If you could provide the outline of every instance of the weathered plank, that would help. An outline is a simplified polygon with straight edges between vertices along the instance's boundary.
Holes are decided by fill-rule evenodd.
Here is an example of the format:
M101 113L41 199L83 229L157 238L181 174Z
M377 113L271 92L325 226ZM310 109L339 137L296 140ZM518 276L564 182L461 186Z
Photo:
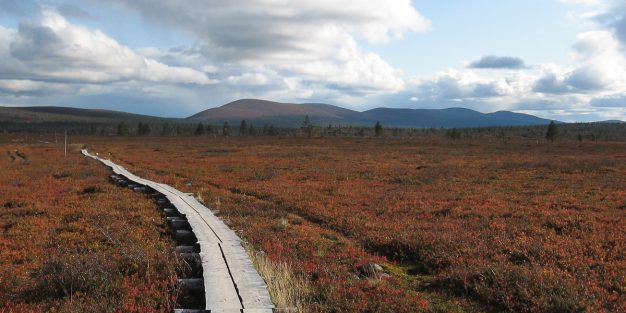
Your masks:
M206 207L192 196L182 192L168 185L154 182L137 176L109 160L102 159L95 155L91 154L83 148L82 153L86 156L98 160L112 169L114 173L125 177L130 181L147 186L164 195L168 200L179 212L185 216L200 246L200 256L202 262L206 304L206 309L212 312L243 312L271 312L275 308L268 293L266 284L257 272L242 245L241 239Z

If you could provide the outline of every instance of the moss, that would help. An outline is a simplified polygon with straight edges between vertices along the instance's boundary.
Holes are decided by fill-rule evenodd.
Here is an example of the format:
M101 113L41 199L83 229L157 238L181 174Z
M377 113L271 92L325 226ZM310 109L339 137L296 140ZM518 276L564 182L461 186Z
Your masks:
M398 265L386 262L381 264L381 265L385 271L405 284L414 290L422 289L422 285L427 281L428 277L423 275L415 274L417 275L410 274L416 266L407 264L403 265ZM451 300L443 298L438 295L432 294L428 294L426 297L429 303L429 312L451 312L455 313L474 312L480 312L482 311L474 307L470 309L454 303Z

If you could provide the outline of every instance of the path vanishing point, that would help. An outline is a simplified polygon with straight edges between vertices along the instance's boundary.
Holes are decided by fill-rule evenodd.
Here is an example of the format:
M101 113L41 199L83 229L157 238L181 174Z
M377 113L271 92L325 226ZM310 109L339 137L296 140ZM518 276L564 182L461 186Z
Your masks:
M160 201L176 211L169 211L180 215L182 223L186 220L197 242L202 269L202 279L179 279L179 284L195 285L198 289L204 286L205 310L195 310L179 309L174 312L249 313L272 313L275 308L268 293L267 286L254 267L242 244L242 240L205 206L195 199L192 194L184 193L168 185L154 182L137 176L109 160L100 158L83 149L81 154L99 161L111 168L114 174L112 178L124 179L137 185L135 190L152 191L161 195ZM185 230L175 230L176 235L185 235Z

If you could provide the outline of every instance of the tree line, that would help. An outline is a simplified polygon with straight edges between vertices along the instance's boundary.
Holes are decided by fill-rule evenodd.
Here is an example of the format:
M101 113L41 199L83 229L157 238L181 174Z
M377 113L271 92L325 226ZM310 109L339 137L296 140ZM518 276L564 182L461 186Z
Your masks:
M243 119L238 125L231 125L228 121L218 125L204 122L192 123L188 122L176 123L178 122L152 123L142 121L136 122L123 121L116 124L94 124L84 125L56 124L49 129L41 127L29 129L27 124L19 132L42 133L50 133L66 130L73 135L112 136L183 136L236 137L277 136L304 137L369 137L442 138L452 140L491 140L528 139L553 141L564 140L591 141L626 141L626 123L582 123L560 124L553 122L549 125L529 126L456 128L412 128L386 127L379 122L369 126L315 125L307 115L303 120L301 127L279 127L269 124L257 126ZM1 132L8 132L5 128Z

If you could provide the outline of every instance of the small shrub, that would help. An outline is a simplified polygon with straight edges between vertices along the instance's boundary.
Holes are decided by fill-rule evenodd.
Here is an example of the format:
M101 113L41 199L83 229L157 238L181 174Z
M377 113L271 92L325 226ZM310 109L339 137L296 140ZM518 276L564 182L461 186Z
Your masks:
M115 277L119 273L115 265L110 258L101 253L86 253L82 254L68 253L59 253L52 256L47 260L35 271L32 274L35 284L34 294L40 297L51 297L55 298L70 297L77 293L85 293L95 291L105 293L111 290Z

